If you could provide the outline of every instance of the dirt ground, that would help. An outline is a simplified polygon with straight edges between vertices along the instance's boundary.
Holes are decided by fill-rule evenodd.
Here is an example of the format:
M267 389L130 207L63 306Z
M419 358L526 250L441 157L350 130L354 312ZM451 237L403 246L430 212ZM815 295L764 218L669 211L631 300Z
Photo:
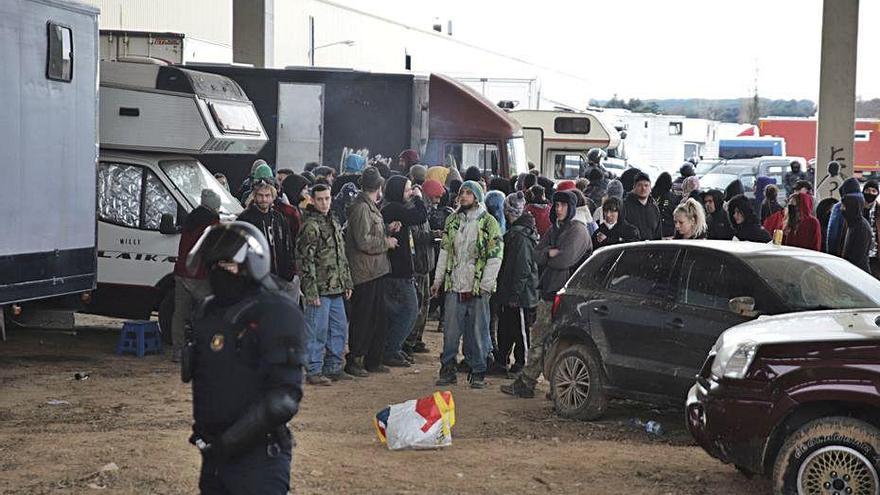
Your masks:
M301 410L291 423L297 443L292 476L293 494L355 493L400 494L413 493L545 493L710 494L769 493L768 484L762 480L747 480L730 467L711 458L691 442L679 410L658 410L634 402L613 402L604 420L588 423L555 418L550 403L543 399L524 400L506 397L497 388L508 380L493 378L488 389L473 392L462 384L452 387L457 417L451 448L439 451L389 452L377 439L371 418L386 405L431 394L438 366L436 354L419 355L415 367L329 387L308 387ZM196 492L200 456L188 442L191 408L189 387L180 382L178 370L165 356L117 357L114 352L119 320L78 316L76 333L9 329L10 339L0 347L0 494L106 493L123 494L188 494ZM659 420L667 432L661 437L651 436L630 424L632 417ZM440 333L425 333L431 349L440 350ZM90 378L81 381L74 378L76 372L88 372Z

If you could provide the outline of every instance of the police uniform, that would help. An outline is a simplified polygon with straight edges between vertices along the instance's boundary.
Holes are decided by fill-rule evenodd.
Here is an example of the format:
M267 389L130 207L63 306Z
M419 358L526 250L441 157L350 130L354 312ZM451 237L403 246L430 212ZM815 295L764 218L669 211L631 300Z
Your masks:
M286 423L296 414L302 395L305 323L301 312L291 297L279 291L277 282L268 273L268 262L263 273L261 259L257 268L248 260L233 260L245 264L248 277L234 297L208 297L194 313L182 370L184 381L192 380L194 426L190 441L201 450L203 457L199 486L202 494L286 494L289 490L293 440ZM232 232L210 233L216 229L228 229L230 224L220 225L208 230L202 237L233 237L241 233L257 238L256 249L252 239L238 247L228 248L229 242L223 239L219 242L199 242L191 253L190 258L201 249L201 255L207 259L215 249L214 258L229 260L249 249L268 255L264 240L256 230L235 225L242 222L233 222Z

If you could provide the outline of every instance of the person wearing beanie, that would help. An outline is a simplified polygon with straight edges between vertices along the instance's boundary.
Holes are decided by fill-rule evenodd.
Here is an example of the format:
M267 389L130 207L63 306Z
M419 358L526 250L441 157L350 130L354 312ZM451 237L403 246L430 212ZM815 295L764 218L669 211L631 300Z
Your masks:
M422 165L418 164L413 164L409 169L408 175L413 184L421 186L427 179L427 168Z
M550 206L545 197L545 192L544 187L536 184L530 187L526 195L527 199L526 209L534 218L539 236L543 236L551 228L550 215Z
M687 199L688 195L683 192L684 181L689 178L695 176L696 172L693 164L689 162L685 162L679 169L679 177L676 178L672 185L672 191L674 195L683 197L683 201Z
M219 223L219 212L221 205L221 198L217 193L209 189L202 189L200 205L192 210L184 219L179 242L177 260L174 267L174 311L172 318L171 334L172 338L172 362L180 362L185 339L185 327L194 306L200 300L209 295L211 291L206 272L203 268L194 273L190 273L186 267L187 256L206 229L211 226Z
M851 177L844 181L838 190L841 200L832 207L828 222L827 229L825 233L823 251L836 256L842 257L847 225L842 211L843 205L842 199L848 196L860 196L864 201L864 196L857 178Z
M518 378L512 384L501 386L501 392L523 398L532 398L537 381L543 370L544 364L544 339L552 330L552 307L556 294L565 284L575 270L585 261L592 251L591 239L586 229L578 222L573 221L576 213L577 197L570 191L555 192L552 218L554 223L550 231L540 239L535 252L535 257L540 273L537 309L528 352L528 360Z
M456 168L451 167L447 169L448 171L444 184L450 190L450 186L453 181L457 181L462 182L464 181L461 174Z
M619 179L623 187L624 195L632 191L635 184L635 180L636 176L642 173L639 169L635 168L627 168L621 175Z
M534 174L528 173L522 176L522 190L527 191L533 186L537 185L538 176Z
M445 186L447 177L450 172L450 169L444 166L432 166L427 169L426 176L426 180L431 179L436 181Z
M253 178L256 169L262 165L268 165L266 161L262 159L256 159L252 164L248 174L242 181L236 195L242 204L249 194L252 186Z
M620 220L627 222L638 230L642 240L660 240L662 236L660 210L651 197L651 184L649 176L639 170L633 177L634 184L633 190L627 194L620 212Z
M540 176L536 179L539 186L540 185L544 188L545 196L548 200L552 198L555 191L555 185L554 181L546 177Z
M303 222L302 217L302 209L308 206L310 198L308 191L309 183L307 179L300 174L292 173L285 178L281 185L283 196L275 201L274 208L284 216L288 224L293 253L296 253L297 242ZM299 302L299 289L300 279L294 258L294 266L295 274L291 282L290 292L295 301Z
M489 299L494 292L503 252L503 242L498 222L486 209L482 202L484 197L482 186L477 182L468 180L462 184L458 196L459 206L455 213L448 218L442 235L441 246L431 293L435 298L445 289L444 328L444 344L437 387L457 383L456 363L460 342L464 338L464 354L471 371L468 380L471 388L486 388L485 377L487 369L487 359L492 351L489 325L490 321Z
M419 313L419 300L414 281L414 269L413 248L415 244L411 230L427 221L427 210L422 200L420 188L412 188L412 182L403 175L395 175L387 180L384 190L384 202L381 211L385 225L397 242L397 246L389 251L390 271L385 282L385 302L388 319L388 336L386 340L382 362L385 366L398 367L409 367L410 363L403 351L404 343L412 332Z
M525 195L520 191L508 195L504 202L504 214L509 227L504 236L504 253L498 277L498 290L495 296L495 303L498 308L497 348L495 354L495 364L513 374L519 373L526 364L526 351L529 345L530 324L538 301L538 266L535 257L535 252L539 238L534 219L525 209ZM510 365L510 353L513 353L514 363Z
M408 175L412 166L420 163L420 157L418 151L411 149L406 149L399 154L397 163L395 169L403 175Z
M469 166L465 171L463 178L464 181L473 181L479 183L483 181L482 173L478 167L474 166Z
M243 185L242 193L239 198L241 203L246 207L250 204L251 196L254 186L258 182L267 182L277 187L274 174L268 164L261 160L257 160L262 162L254 167L247 183Z

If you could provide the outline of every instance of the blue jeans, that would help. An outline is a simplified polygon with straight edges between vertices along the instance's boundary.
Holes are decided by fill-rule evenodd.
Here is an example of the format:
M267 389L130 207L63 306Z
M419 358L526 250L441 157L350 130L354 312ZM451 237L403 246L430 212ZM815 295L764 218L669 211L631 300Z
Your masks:
M444 346L440 364L447 366L454 365L462 337L464 341L463 353L473 373L485 373L487 367L486 359L491 349L491 341L489 333L490 317L489 296L475 297L465 302L459 301L459 294L450 292L446 294L444 316Z
M385 298L388 321L388 335L384 351L384 359L399 358L403 344L412 331L418 315L418 299L413 279L393 278L387 278L385 286Z
M307 374L312 375L323 374L327 375L340 373L343 365L343 355L347 336L348 324L344 303L344 297L340 295L332 297L320 296L320 306L305 305L304 313L308 334L307 352L308 356Z

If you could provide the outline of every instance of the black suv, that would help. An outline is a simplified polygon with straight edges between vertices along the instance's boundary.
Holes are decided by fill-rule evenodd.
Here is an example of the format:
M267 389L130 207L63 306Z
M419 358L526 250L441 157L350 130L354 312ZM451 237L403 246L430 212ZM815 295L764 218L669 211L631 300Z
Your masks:
M576 272L557 296L553 306L554 329L548 342L544 373L549 378L554 405L561 416L594 420L603 413L609 394L681 406L710 349L724 330L759 316L824 309L844 309L880 306L880 282L848 262L826 254L795 248L737 241L654 241L619 245L598 250Z

